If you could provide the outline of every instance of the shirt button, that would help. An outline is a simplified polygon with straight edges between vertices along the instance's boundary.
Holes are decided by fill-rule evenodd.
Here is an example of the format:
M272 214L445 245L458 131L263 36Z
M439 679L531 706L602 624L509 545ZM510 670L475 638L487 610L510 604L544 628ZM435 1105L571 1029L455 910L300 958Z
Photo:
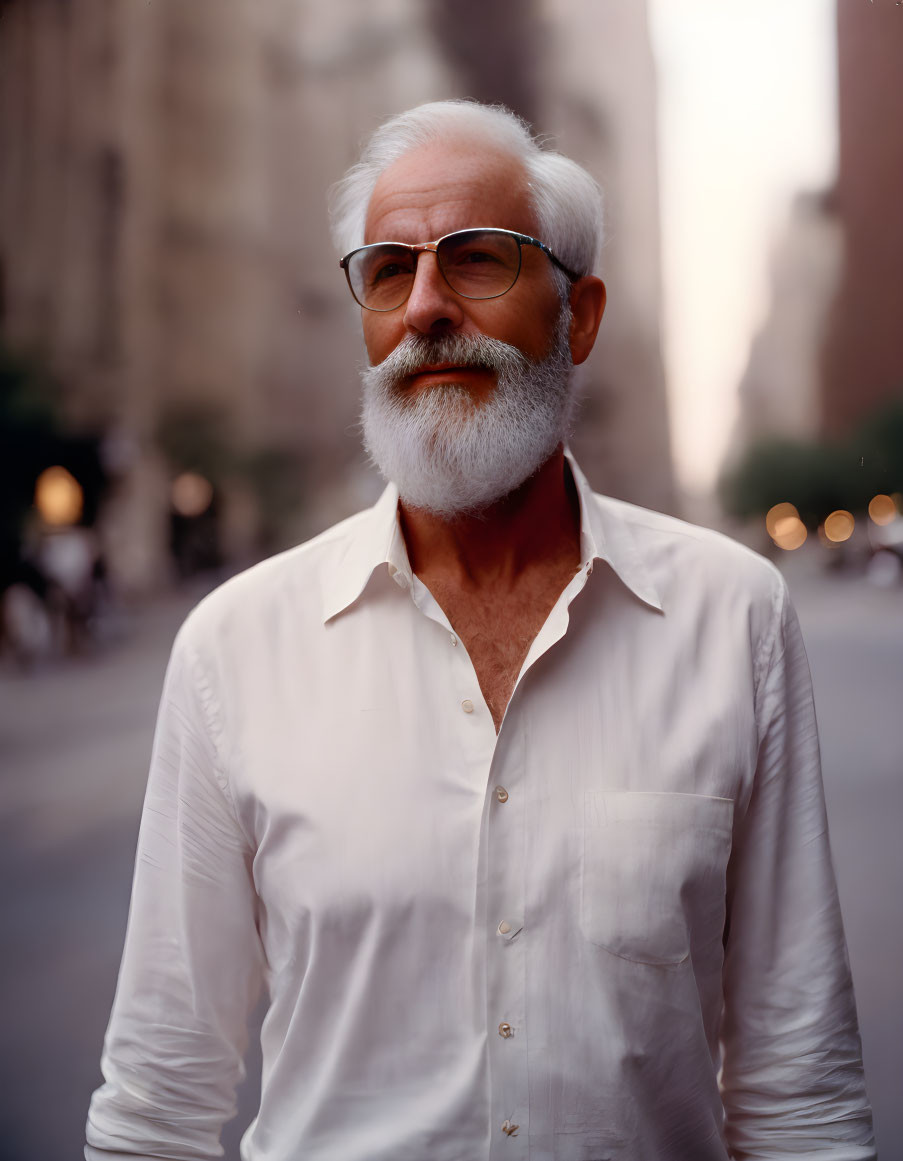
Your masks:
M450 641L452 646L456 646L458 643L458 639L453 633L450 637Z
M499 924L497 929L499 934L504 935L508 934L512 929L511 925L509 922L503 920Z
M461 706L464 712L469 714L474 712L474 707L473 702L469 699L462 700Z
M498 1027L498 1033L503 1038L509 1038L513 1036L513 1028L508 1022L501 1022Z
M498 802L503 803L507 801L509 796L507 790L501 786L497 786L495 789L495 794Z

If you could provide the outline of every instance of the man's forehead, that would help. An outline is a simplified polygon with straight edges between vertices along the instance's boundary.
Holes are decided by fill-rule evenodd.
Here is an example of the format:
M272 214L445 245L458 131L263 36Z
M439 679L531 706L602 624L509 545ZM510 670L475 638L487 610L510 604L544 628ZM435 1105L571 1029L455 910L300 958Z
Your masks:
M512 153L482 141L450 139L417 147L405 154L382 173L375 186L369 203L366 221L366 241L392 240L427 241L451 230L471 226L499 226L529 232L535 228L528 178L522 161ZM399 231L413 234L410 238L403 237Z

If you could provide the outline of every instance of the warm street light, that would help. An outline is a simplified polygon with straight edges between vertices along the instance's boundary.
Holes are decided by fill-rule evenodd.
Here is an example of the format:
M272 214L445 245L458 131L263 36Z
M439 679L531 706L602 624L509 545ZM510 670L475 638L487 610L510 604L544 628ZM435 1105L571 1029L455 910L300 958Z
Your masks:
M66 468L57 465L48 468L39 475L35 487L34 502L42 518L47 524L60 526L76 524L80 520L83 509L83 491L78 482Z
M851 537L855 526L855 519L849 511L843 510L835 510L826 519L824 523L824 533L827 539L833 543L843 543Z

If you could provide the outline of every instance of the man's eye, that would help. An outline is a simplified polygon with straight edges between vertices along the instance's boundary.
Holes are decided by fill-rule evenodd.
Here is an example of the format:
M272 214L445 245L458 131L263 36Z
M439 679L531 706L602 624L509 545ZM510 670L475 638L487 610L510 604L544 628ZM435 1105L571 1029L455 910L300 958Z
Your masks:
M371 283L375 283L399 276L408 272L399 262L389 262L381 266L372 272L371 277Z
M455 265L495 264L499 263L500 259L498 255L485 250L473 250L456 255L454 262Z

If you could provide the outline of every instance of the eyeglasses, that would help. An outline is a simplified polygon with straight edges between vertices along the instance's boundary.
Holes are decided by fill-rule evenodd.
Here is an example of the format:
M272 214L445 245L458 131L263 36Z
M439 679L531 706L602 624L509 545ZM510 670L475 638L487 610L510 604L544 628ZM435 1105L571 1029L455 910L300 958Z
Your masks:
M353 250L340 261L354 299L365 309L384 312L396 309L408 299L414 282L419 254L425 251L435 253L439 270L452 290L468 299L482 300L500 297L512 288L520 274L523 245L538 247L573 281L580 277L567 268L544 243L527 235L503 229L479 228L453 232L434 242L413 245L393 242L374 243Z

